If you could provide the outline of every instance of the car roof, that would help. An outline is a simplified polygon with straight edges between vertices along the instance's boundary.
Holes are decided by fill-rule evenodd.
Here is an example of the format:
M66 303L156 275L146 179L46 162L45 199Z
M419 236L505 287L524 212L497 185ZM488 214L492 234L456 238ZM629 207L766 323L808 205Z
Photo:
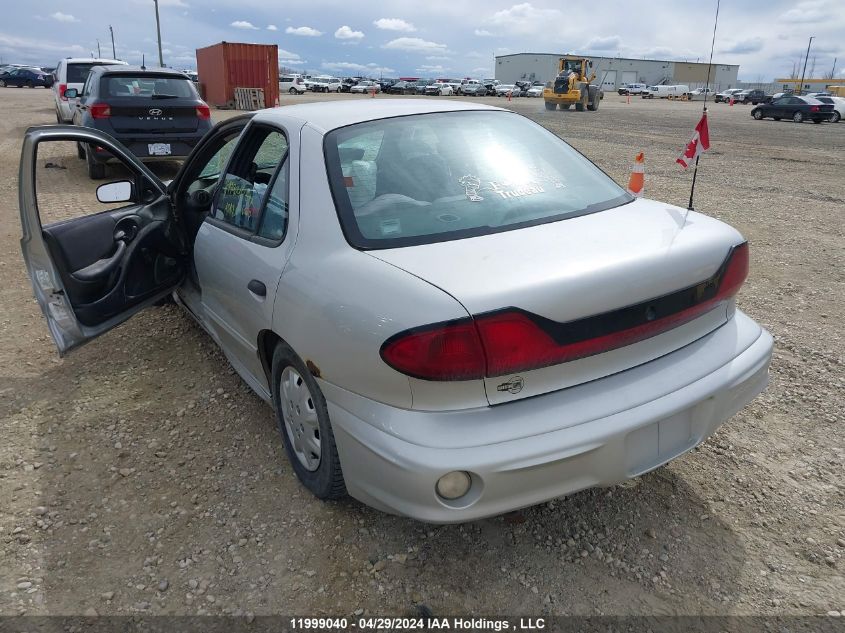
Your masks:
M125 74L142 75L146 74L159 76L163 75L167 75L179 78L187 78L185 72L167 68L151 68L136 66L124 65L101 65L96 67L91 70L92 73L109 74Z
M324 133L341 127L374 120L420 114L462 111L507 111L501 108L484 104L476 104L443 100L389 99L359 101L331 101L299 104L262 110L255 114L254 120L271 123L287 117L295 118Z
M107 64L127 65L127 62L106 58L68 58L60 61L68 64L73 63L84 63Z

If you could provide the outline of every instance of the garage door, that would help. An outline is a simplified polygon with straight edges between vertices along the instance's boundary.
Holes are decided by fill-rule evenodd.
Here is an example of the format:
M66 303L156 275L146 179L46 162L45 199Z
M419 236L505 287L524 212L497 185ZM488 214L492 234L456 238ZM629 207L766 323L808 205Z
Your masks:
M623 71L622 76L622 83L625 84L638 83L637 71Z
M617 70L608 70L606 71L600 71L597 75L602 82L601 86L603 90L608 91L612 91L616 89L616 82Z

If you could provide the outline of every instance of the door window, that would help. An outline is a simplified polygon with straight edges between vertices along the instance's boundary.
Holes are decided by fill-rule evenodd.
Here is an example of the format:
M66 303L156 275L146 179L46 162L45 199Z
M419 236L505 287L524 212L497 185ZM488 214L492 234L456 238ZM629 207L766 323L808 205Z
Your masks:
M279 218L287 216L287 186L286 167L276 180L281 182L278 187L284 187L284 196L273 186L274 201L269 212L274 218L261 223L260 215L277 170L286 157L288 149L287 139L280 131L258 125L250 128L239 144L220 185L212 212L212 218L252 234L267 232L275 236L278 232Z

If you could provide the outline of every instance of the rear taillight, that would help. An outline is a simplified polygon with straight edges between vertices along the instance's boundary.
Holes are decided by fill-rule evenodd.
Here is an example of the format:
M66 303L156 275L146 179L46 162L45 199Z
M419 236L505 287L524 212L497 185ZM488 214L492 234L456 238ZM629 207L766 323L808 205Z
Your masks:
M816 105L813 105L810 107L810 111L813 112L818 112L820 111L820 107Z
M196 115L198 119L206 120L210 118L210 109L208 105L203 104L196 107Z
M60 99L66 101L68 100L66 96L65 97L65 93L67 89L67 85L65 84L60 84L58 88L59 88L59 93Z
M475 325L471 318L467 318L422 329L410 330L399 334L386 341L381 350L381 356L390 366L407 375L428 380L445 381L478 379L484 377L485 367L485 358Z
M90 113L93 119L102 119L109 118L111 115L110 105L105 103L95 103L90 106Z
M688 322L734 297L747 277L749 267L748 244L744 243L734 248L726 261L714 277L692 288L679 292L680 301L692 296L685 307L659 315L665 309L659 302L664 298L623 309L617 313L607 313L569 323L552 324L553 334L547 332L549 321L517 309L509 309L399 333L386 341L381 350L382 358L392 367L409 376L436 381L466 380L507 375L576 360L620 348L652 337Z

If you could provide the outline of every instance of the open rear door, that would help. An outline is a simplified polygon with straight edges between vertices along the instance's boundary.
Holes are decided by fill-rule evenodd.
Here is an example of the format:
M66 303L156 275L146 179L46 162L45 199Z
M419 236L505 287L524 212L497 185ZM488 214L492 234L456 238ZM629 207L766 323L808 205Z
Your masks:
M113 328L141 310L168 295L182 279L185 271L185 248L164 183L113 138L90 128L71 126L30 127L24 137L19 176L19 200L22 230L21 247L36 298L45 316L60 355ZM97 186L85 177L83 156L86 143L111 153L110 169L115 181Z

